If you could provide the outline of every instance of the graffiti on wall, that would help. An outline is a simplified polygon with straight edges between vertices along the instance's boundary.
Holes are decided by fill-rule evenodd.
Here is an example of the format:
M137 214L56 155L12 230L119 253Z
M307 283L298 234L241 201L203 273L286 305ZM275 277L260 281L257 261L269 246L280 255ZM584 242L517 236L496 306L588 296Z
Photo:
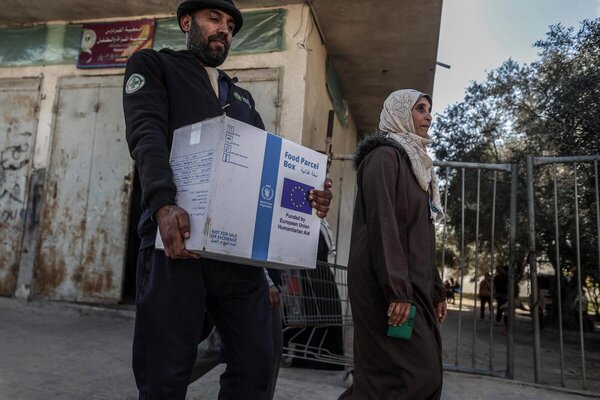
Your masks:
M10 136L16 138L17 143L11 144L0 150L0 222L6 223L17 219L23 209L23 205L25 201L25 192L24 188L27 174L23 169L29 165L31 132L24 132L18 135Z

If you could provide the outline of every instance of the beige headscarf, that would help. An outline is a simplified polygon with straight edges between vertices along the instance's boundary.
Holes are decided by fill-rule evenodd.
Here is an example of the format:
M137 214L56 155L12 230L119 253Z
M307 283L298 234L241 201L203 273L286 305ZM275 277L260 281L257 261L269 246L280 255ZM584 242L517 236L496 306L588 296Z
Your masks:
M430 217L435 221L443 216L443 209L441 204L438 183L433 166L433 162L426 150L426 146L431 143L430 139L416 135L411 111L413 107L421 97L425 97L431 102L431 96L412 89L397 90L390 94L384 103L380 118L379 129L400 144L408 155L413 172L421 188L429 194Z

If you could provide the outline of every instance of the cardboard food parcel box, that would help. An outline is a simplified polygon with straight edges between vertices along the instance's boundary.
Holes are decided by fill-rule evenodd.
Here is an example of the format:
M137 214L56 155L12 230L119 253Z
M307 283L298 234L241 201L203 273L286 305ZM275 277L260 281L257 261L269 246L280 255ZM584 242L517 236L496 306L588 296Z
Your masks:
M320 222L308 199L308 191L314 188L322 190L326 175L327 156L224 115L178 129L174 133L170 161L174 181L177 187L176 204L188 212L190 219L191 236L186 242L186 249L199 253L204 257L250 265L284 269L315 268ZM164 248L158 233L155 247Z

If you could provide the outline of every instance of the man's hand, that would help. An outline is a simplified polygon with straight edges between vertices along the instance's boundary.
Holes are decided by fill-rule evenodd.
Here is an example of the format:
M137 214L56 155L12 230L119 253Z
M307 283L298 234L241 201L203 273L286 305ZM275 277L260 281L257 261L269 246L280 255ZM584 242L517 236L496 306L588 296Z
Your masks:
M155 214L164 246L164 250L167 257L177 259L198 259L200 256L185 249L185 245L184 240L190 237L190 232L189 217L186 211L181 208L174 205L168 205L160 208Z
M445 320L447 316L447 303L448 302L444 301L439 303L438 304L435 311L436 311L436 319L438 323L443 323Z
M388 324L394 326L402 325L408 320L410 312L411 303L393 302L389 306L387 313L388 318Z
M270 286L269 289L269 301L273 309L274 308L279 308L281 305L281 301L279 291L275 286Z
M324 186L324 190L320 191L315 189L311 190L308 197L311 202L312 207L317 210L317 216L321 218L325 218L329 210L329 206L333 197L332 193L330 189L332 186L332 181L330 178L326 178Z

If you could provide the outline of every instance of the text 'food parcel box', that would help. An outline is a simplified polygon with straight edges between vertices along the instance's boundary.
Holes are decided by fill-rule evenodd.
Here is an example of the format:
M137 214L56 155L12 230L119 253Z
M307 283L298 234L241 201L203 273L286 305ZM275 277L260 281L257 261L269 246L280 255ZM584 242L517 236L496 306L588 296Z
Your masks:
M177 187L176 203L190 214L191 236L186 242L186 249L200 253L205 257L251 265L279 268L315 268L320 222L308 199L309 189L323 189L326 172L327 159L324 155L224 115L178 129L174 133L170 161L174 181ZM164 248L159 233L156 241L157 248Z

